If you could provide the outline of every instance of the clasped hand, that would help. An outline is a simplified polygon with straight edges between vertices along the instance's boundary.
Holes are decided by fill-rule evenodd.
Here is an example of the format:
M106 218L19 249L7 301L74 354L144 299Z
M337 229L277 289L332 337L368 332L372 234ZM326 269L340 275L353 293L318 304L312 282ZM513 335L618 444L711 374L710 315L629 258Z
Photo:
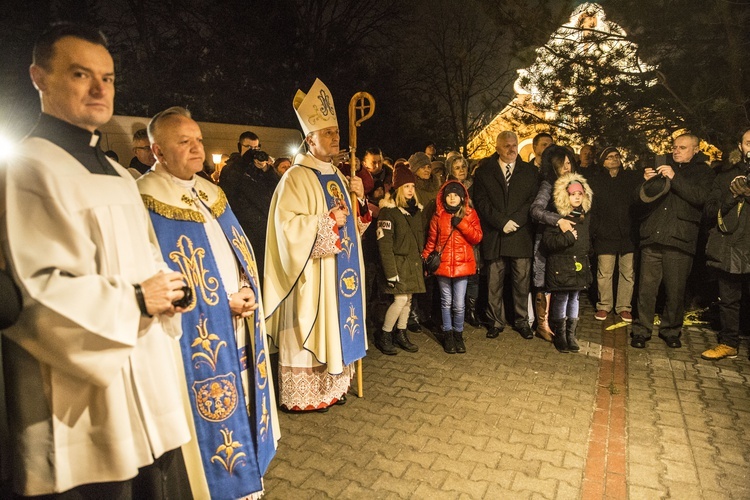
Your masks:
M253 291L250 287L243 287L237 292L229 296L229 302L230 308L234 316L245 318L249 317L258 307L257 301Z

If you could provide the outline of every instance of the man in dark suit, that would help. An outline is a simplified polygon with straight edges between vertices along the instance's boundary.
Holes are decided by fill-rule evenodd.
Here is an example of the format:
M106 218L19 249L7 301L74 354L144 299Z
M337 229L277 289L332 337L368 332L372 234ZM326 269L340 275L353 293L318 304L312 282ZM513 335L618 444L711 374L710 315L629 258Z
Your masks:
M510 268L513 280L513 300L515 312L514 327L523 337L530 340L533 336L528 317L528 300L534 231L529 214L530 206L536 195L538 187L536 168L518 158L518 140L516 134L510 131L502 131L497 138L495 154L482 160L475 173L474 190L474 203L480 217L483 232L482 253L488 267L488 305L487 316L491 323L487 332L487 338L496 338L507 323L503 302L503 290L506 268Z

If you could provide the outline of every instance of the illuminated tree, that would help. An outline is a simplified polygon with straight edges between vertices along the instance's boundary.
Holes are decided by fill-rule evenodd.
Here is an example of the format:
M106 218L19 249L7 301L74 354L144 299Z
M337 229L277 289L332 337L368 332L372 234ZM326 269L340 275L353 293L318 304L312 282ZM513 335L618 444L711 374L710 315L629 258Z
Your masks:
M642 61L638 46L631 41L623 29L615 23L607 20L601 5L586 2L575 9L569 21L555 31L546 44L536 50L537 58L531 66L519 72L520 76L516 83L516 93L530 97L517 100L515 117L525 123L541 123L551 126L561 141L576 144L595 142L601 145L618 145L638 154L647 154L649 145L658 149L668 138L670 133L681 126L683 121L680 111L666 99L667 95L663 87L657 85L657 68Z

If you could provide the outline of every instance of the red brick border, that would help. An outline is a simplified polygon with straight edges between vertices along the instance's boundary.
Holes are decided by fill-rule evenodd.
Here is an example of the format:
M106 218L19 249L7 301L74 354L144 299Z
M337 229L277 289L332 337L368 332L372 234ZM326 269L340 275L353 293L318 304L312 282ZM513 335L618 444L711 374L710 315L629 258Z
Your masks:
M602 355L600 360L595 409L589 439L582 493L582 500L607 499L627 499L626 478L626 414L625 410L626 384L626 366L627 328L605 330L612 323L608 320L602 327Z

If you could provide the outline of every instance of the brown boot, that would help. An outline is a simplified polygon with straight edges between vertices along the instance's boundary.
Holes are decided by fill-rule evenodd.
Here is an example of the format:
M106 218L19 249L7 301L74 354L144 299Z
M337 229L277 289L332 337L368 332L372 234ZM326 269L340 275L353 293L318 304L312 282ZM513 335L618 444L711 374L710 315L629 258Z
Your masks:
M546 341L552 342L555 334L550 329L547 318L548 312L548 304L546 294L543 292L537 292L535 295L535 311L537 322L536 335Z

